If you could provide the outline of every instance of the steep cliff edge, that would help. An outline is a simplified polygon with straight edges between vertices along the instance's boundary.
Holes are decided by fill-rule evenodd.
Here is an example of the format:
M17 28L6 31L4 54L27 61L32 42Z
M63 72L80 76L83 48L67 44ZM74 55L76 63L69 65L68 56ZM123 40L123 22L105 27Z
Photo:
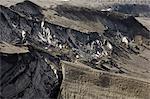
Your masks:
M131 98L140 99L146 99L150 97L149 92L150 94L150 55L148 54L150 51L150 31L144 23L133 16L113 11L102 11L99 9L73 6L67 4L59 5L45 9L29 1L26 1L7 7L0 5L0 57L1 70L0 75L1 79L0 81L1 89L0 98L5 99L20 99L18 98L27 99L54 99L58 98L69 99L75 98L76 99L87 99L87 97L91 97L93 99L105 98L114 99L114 98L118 99L123 98L127 99Z

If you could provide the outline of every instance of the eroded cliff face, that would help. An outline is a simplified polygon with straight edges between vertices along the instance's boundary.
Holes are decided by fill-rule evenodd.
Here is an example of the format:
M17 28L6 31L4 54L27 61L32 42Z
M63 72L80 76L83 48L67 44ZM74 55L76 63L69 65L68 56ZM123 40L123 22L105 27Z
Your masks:
M121 84L121 88L116 90L113 94L106 94L101 97L110 96L110 99L116 97L119 99L121 94L126 98L124 94L130 97L140 98L149 97L149 90L148 88L144 90L145 87L140 87L144 89L136 89L136 85L142 84L142 82L149 87L149 81L138 79L150 79L149 75L150 57L144 54L149 52L149 47L150 31L141 23L132 16L114 11L102 11L99 9L94 9L65 5L59 5L48 9L44 9L37 5L29 1L25 1L9 7L0 6L0 31L1 35L0 37L1 75L1 98L6 99L16 99L20 98L31 99L56 99L59 95L59 98L70 99L74 97L76 99L80 98L80 95L83 99L89 96L90 92L84 95L79 93L80 87L77 92L73 91L74 87L74 81L81 83L85 81L89 84L93 82L87 80L87 75L91 76L91 80L95 79L91 88L98 87L97 92L101 86L104 91L107 83L115 85L110 88L106 87L108 92L118 85L117 84L123 81L125 75L134 77L131 80L138 78L137 82L140 82L134 86L135 90L138 90L142 93L136 93L128 87L126 91L119 91L130 82L130 78L125 84ZM111 81L110 79L103 80L103 77L92 76L92 72L96 70L95 75L100 72L104 72L107 74L116 75L124 75L122 76L115 76L116 78ZM77 64L76 68L70 70L66 65L67 62L69 62L71 69L73 64ZM70 86L73 84L71 89L72 91L65 94L68 90L69 86L65 86L68 82ZM94 94L91 99L98 99L100 94ZM83 64L87 68L92 69L87 73L86 69L82 68ZM80 79L80 76L84 74L84 78ZM119 77L118 82L114 81ZM95 91L91 92L92 96ZM82 73L82 69L84 69L84 73ZM147 93L143 95L144 92L148 92ZM132 94L129 94L131 90ZM99 80L101 85L99 85Z
M150 15L149 10L150 12L150 8L149 4L116 4L112 6L112 9L115 11L123 13L130 14L133 16L142 16L149 17Z

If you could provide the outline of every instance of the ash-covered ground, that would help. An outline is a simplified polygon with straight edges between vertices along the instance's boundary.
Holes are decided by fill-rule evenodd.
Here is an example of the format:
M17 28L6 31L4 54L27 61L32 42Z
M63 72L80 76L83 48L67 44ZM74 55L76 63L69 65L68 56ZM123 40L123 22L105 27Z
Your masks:
M65 80L65 72L63 67L64 63L74 64L84 66L100 72L104 72L116 75L131 77L147 83L149 89L150 84L150 47L150 24L149 20L150 14L150 9L149 4L115 4L110 6L106 6L102 8L91 8L66 4L66 3L54 5L47 8L33 3L29 1L25 1L20 3L15 4L8 7L4 4L0 6L0 69L0 83L1 87L0 99L55 99L60 98L67 99L71 99L77 95L74 92L74 96L66 96L61 94L62 90L69 90L67 89L63 89L62 82L72 82L69 80L78 78L78 75L83 75L78 71L72 71L70 77L75 77L70 79ZM150 89L140 90L140 94L136 88L138 94L134 94L134 99L148 99L150 95L149 94ZM107 87L108 79L102 81L102 87ZM92 99L100 99L93 96ZM141 93L143 92L147 92L143 95ZM108 99L114 99L114 97ZM78 97L73 99L79 99ZM117 97L116 99L121 99ZM88 98L80 98L84 99Z

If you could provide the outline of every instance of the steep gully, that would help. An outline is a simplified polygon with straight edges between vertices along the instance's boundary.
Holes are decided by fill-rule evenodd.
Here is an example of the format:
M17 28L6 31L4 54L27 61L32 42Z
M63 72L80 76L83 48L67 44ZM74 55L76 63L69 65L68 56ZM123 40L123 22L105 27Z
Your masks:
M149 45L150 33L147 28L140 23L132 16L116 12L101 11L94 9L90 9L79 7L74 7L67 5L58 5L57 7L50 9L43 9L37 5L29 1L24 1L24 2L13 5L9 7L0 6L0 31L1 35L0 37L1 47L8 47L9 50L8 44L21 48L25 47L29 50L25 52L19 51L14 47L14 53L7 53L7 50L0 53L1 59L1 79L0 83L1 87L1 92L0 97L4 99L16 99L20 98L31 99L42 99L40 98L49 99L56 99L59 93L60 88L63 78L62 72L61 61L66 61L73 62L77 61L99 70L111 72L116 73L127 74L131 71L119 65L118 61L125 59L130 59L132 55L138 55L143 47L142 45ZM58 25L54 18L54 22L49 22L50 17L44 17L49 15L49 13L52 17L56 17L61 19L67 23L66 18L70 22L76 21L79 26L81 21L86 24L88 27L92 28L93 23L97 23L98 26L100 26L101 30L89 31L87 28L85 32L76 27L75 29L68 27L64 26L64 23ZM57 14L50 14L49 11L53 11ZM86 23L91 23L90 25Z

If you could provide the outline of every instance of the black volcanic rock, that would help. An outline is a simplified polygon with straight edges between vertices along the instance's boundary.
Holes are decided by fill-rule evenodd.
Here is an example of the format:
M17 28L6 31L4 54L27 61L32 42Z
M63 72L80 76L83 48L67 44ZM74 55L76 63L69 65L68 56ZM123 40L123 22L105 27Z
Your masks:
M129 66L135 61L132 55L137 57L143 47L142 44L138 45L135 41L137 35L143 39L142 43L145 44L146 40L149 40L149 36L150 32L132 16L130 16L120 13L104 11L99 11L94 9L90 9L71 6L62 5L57 6L53 11L58 12L54 16L61 19L63 17L69 22L80 21L89 23L92 26L94 22L98 22L105 26L105 31L101 32L82 32L78 30L62 26L56 23L52 23L51 21L47 21L48 17L43 13L43 9L39 6L29 1L25 1L9 7L0 6L0 48L7 50L5 51L0 50L0 61L1 65L0 80L0 98L5 99L56 99L60 94L61 89L60 88L63 78L61 61L76 62L80 62L95 69L102 70L108 72L126 74L131 71L125 68ZM14 53L9 53L8 48L11 46L15 46L13 50L15 50ZM21 48L27 48L27 50L22 51ZM79 26L81 24L75 23ZM127 63L122 63L125 61Z

